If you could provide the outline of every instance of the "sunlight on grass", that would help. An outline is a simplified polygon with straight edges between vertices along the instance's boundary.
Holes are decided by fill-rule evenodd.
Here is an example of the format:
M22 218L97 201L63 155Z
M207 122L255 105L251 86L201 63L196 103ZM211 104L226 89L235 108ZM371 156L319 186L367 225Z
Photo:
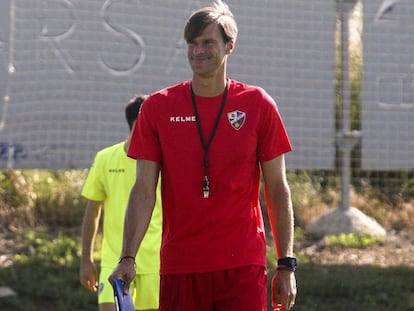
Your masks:
M347 234L343 233L338 235L328 235L326 238L327 244L330 246L335 246L345 248L364 248L378 243L384 241L384 238L370 235L364 235L352 233Z
M14 260L15 262L24 263L36 261L46 262L61 265L70 265L74 263L74 261L78 259L80 255L80 241L78 237L70 237L65 235L61 232L58 233L56 238L51 239L51 238L47 236L45 232L25 231L18 238L23 244L28 245L26 251L27 252L15 255Z

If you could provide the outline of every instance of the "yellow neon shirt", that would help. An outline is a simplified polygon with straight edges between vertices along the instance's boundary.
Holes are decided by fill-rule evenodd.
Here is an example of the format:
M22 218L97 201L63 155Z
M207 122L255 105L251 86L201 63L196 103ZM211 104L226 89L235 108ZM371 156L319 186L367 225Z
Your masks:
M106 148L98 152L90 169L82 191L82 195L90 200L103 202L103 237L101 253L101 266L115 268L118 262L122 248L122 244L124 221L124 217L127 206L130 191L135 181L136 173L136 160L127 157L124 147L125 143L122 142ZM162 230L162 217L160 187L160 182L157 189L156 203L148 230L141 244L136 258L137 270L137 274L159 273L160 260L159 256Z

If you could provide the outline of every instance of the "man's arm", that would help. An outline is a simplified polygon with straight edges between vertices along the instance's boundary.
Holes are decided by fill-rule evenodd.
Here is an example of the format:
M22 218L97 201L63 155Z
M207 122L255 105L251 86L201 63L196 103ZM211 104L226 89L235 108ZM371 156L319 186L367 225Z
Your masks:
M265 196L270 223L272 230L275 246L278 258L293 257L293 243L294 223L293 208L291 200L290 188L287 181L284 154L274 159L261 163L261 167L264 180ZM282 311L288 310L293 306L296 295L296 281L294 272L284 270L276 271L272 284L272 300L274 307L278 303L282 304Z
M98 276L93 257L93 253L95 241L99 225L99 221L101 213L101 209L102 203L97 201L88 200L83 219L82 226L82 252L80 266L80 281L82 285L86 288L91 291L96 291L98 283Z
M128 291L130 283L135 276L134 259L140 245L144 237L149 225L153 211L156 199L156 190L159 173L159 164L153 161L141 160L137 160L137 167L136 180L131 190L125 217L123 240L123 245L119 264L112 274L109 278L110 282L114 278L121 278L125 283L125 291Z
M264 181L265 191L265 197L268 210L270 224L272 229L273 236L278 258L289 257L293 256L293 226L294 222L293 215L293 209L291 200L290 189L287 182L285 169L284 156L282 155L274 159L261 164Z

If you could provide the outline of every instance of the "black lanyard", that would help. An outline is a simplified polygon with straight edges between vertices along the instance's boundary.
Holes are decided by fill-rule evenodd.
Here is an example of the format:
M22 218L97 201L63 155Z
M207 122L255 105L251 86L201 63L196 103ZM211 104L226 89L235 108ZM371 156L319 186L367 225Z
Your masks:
M204 152L203 163L205 175L203 181L203 192L204 198L209 198L209 189L210 191L208 176L208 151L213 140L221 117L222 115L227 98L228 91L228 87L227 82L226 84L221 104L217 115L215 121L211 134L206 145L206 142L202 130L201 122L198 111L194 92L191 83L190 87L193 109L195 114L198 132L201 144Z

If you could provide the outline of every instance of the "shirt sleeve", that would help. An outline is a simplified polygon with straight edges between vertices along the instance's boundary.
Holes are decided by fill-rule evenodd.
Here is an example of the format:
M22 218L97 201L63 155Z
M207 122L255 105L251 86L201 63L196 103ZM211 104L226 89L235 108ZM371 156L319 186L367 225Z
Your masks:
M284 124L275 101L262 89L262 108L260 116L259 138L258 153L259 161L262 162L271 160L283 154L291 151L292 147Z
M152 97L148 97L141 107L138 118L132 133L127 155L132 158L149 160L157 162L161 162L161 151L157 129L156 119L158 114L154 114L156 102Z
M96 156L90 169L81 193L84 197L90 200L97 201L104 201L106 197L105 189L101 177L102 170L101 167L101 162L102 162L98 153Z

